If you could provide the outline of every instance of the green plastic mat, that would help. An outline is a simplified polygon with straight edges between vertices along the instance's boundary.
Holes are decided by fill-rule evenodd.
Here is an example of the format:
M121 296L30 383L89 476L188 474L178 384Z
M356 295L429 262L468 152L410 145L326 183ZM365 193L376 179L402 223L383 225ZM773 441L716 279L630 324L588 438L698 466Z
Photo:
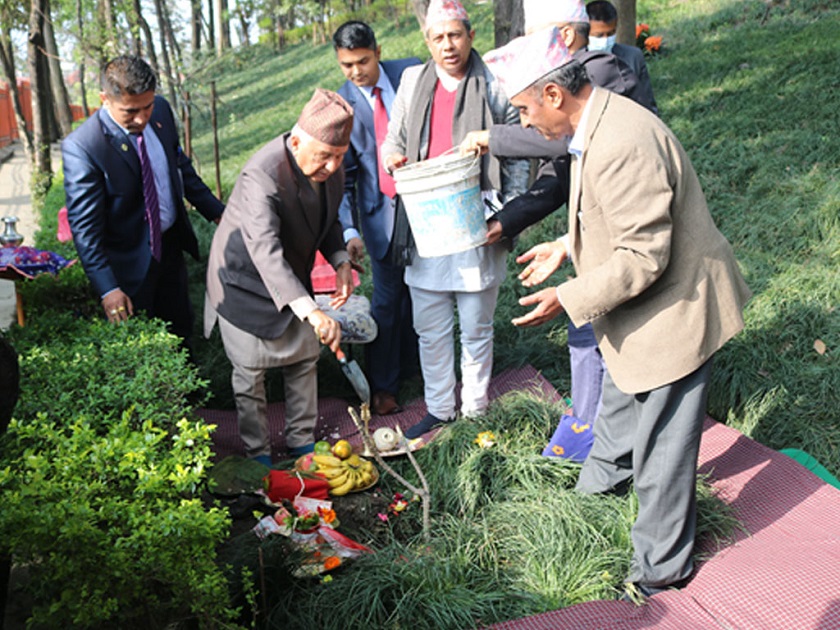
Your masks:
M839 489L840 489L840 481L835 477L813 457L804 451L790 448L781 450L778 452L785 454L801 464L825 482Z

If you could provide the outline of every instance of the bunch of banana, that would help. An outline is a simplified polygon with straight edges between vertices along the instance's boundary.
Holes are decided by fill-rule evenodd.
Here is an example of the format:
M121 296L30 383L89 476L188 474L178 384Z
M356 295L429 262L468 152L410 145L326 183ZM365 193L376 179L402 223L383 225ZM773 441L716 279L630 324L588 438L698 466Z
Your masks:
M330 494L337 496L342 496L356 489L366 487L374 480L376 472L374 464L354 454L343 460L331 455L314 455L313 460L318 466L317 473L326 479L330 487Z

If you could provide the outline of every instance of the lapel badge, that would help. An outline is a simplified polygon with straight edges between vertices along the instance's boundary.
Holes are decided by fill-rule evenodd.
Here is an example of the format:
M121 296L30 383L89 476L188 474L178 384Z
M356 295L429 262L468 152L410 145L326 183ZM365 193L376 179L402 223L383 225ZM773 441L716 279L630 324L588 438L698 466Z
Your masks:
M127 144L123 143L121 145L121 150L125 152L129 149L128 148Z
M158 121L156 121L155 125L156 123L157 128L162 129L162 123Z

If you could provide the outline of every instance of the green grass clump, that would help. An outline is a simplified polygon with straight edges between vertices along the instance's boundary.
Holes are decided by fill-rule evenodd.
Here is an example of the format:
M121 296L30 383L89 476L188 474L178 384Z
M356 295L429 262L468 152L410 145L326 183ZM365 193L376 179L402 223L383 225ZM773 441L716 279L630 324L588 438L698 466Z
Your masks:
M447 428L429 445L415 454L431 488L433 501L430 540L421 535L421 504L412 501L405 512L389 518L393 538L376 536L375 552L334 571L329 582L303 582L270 593L272 627L336 629L350 627L454 629L478 627L598 599L614 599L621 590L632 555L631 529L638 509L634 493L619 496L589 496L573 490L580 466L558 458L541 457L540 452L563 408L558 404L547 402L535 390L511 393L493 404L485 418L459 421ZM698 481L699 511L699 537L703 549L715 549L718 542L731 536L738 522L702 479ZM475 442L477 432L493 431L496 445L481 449ZM415 471L406 460L390 460L402 475L416 481ZM387 475L380 481L386 494L401 490Z

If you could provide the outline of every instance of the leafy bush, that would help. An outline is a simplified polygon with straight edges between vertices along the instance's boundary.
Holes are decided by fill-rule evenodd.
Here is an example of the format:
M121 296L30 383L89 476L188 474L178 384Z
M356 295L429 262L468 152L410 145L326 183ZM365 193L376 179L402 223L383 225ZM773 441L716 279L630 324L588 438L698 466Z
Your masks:
M165 429L188 413L191 407L188 398L204 386L179 345L179 340L166 332L165 324L158 320L150 321L135 317L117 327L103 320L86 320L57 314L53 317L40 319L25 328L13 330L13 342L20 356L22 394L17 410L17 417L30 419L41 413L54 420L85 416L94 427L106 428L121 416L128 405L133 406L136 425L148 419Z
M223 509L203 505L200 497L211 455L210 425L189 419L189 399L202 385L175 337L166 333L163 322L134 319L121 326L58 315L51 323L14 330L22 373L20 405L4 439L0 464L0 538L3 549L28 568L31 579L24 587L34 599L31 621L42 627L162 627L191 617L206 626L232 617L226 579L216 560L216 548L229 532L229 514ZM52 335L57 324L62 334Z

